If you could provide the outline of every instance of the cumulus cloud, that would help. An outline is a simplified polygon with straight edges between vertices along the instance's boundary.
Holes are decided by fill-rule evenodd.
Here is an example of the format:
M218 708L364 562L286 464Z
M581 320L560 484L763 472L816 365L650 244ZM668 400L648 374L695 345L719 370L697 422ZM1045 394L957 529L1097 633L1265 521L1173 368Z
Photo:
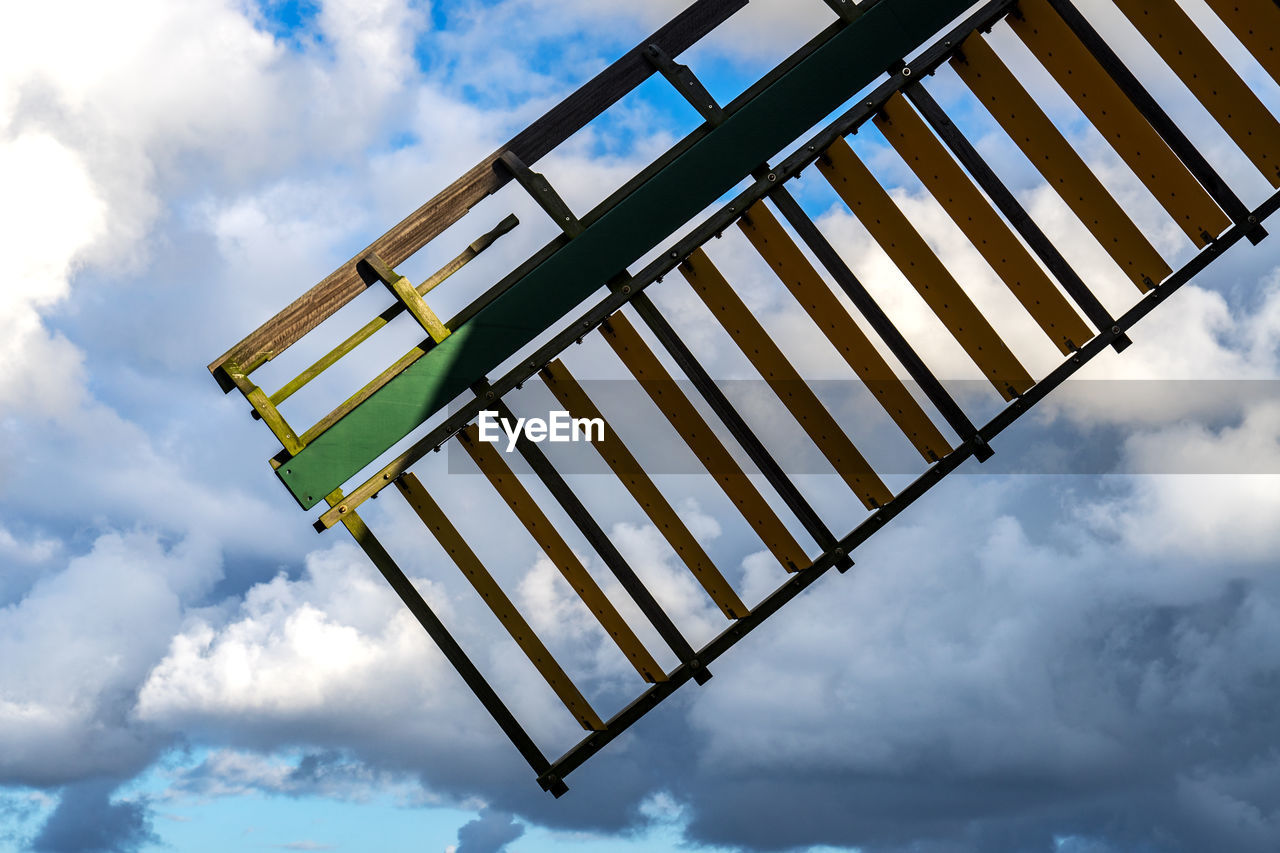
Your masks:
M294 582L282 576L251 588L232 614L195 615L174 635L167 654L149 676L138 697L137 715L143 720L198 727L203 719L238 727L238 721L256 719L285 733L292 726L320 715L329 721L339 705L348 721L347 733L375 730L389 722L394 715L452 705L430 689L443 676L445 663L407 610L352 546L344 546L310 555L305 576ZM400 698L398 711L386 705L393 684ZM429 599L441 603L425 582L423 589Z

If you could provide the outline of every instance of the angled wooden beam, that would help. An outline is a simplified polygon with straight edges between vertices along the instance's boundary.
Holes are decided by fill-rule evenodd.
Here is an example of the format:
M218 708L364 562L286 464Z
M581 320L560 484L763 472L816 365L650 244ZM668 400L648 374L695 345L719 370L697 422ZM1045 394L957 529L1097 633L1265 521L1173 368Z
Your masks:
M459 435L460 444L509 506L547 556L565 578L643 679L652 682L665 680L665 673L588 572L580 560L516 477L494 445L479 440L477 427L472 425Z
M1040 107L981 35L976 32L968 36L951 64L956 73L1064 202L1140 291L1147 292L1171 273L1172 269ZM1114 324L1103 321L1099 327L1106 328Z
M699 249L692 253L680 269L686 280L835 470L866 507L872 509L891 500L892 494L835 420L703 251Z
M601 333L659 409L721 487L724 492L783 567L791 573L810 565L807 555L709 426L622 313L618 311L601 329Z
M1197 247L1203 247L1230 224L1230 220L1125 94L1114 80L1046 0L1026 0L1020 4L1021 15L1007 19L1015 32L1110 145Z
M651 479L645 472L622 440L562 362L558 360L544 368L540 375L550 391L574 419L598 420L603 426L601 434L590 442L709 596L727 618L734 619L744 616L748 609Z
M738 224L753 246L853 370L926 461L937 461L952 448L864 333L763 202L752 205Z
M1068 354L1093 336L1092 332L981 193L901 94L891 97L874 123L925 187L969 240L1049 338L1063 354Z
M455 527L412 472L396 480L397 487L423 523L429 529L506 630L565 705L586 730L601 730L605 727L599 716L526 621Z
M1012 400L1035 382L923 238L845 141L840 138L827 149L828 160L818 162L818 169L969 356L1005 400Z
M1222 55L1177 3L1159 2L1155 0L1115 0L1116 4L1135 27L1266 178L1272 187L1280 186L1280 124ZM1280 39L1280 33L1273 33L1273 39Z
M650 36L457 180L209 365L209 369L226 392L234 387L222 366L231 361L250 372L265 361L275 357L365 289L368 283L355 271L359 260L374 251L393 266L403 262L464 215L471 207L506 184L510 173L493 168L504 151L513 151L527 164L534 163L611 106L655 72L643 53L649 44L658 44L669 56L677 56L746 5L749 0L699 0Z

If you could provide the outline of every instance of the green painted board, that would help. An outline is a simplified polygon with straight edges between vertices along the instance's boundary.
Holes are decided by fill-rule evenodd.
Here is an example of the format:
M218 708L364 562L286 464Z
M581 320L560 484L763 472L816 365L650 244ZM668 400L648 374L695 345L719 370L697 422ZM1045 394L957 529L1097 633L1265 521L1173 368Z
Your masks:
M279 477L305 510L310 508L558 320L773 156L971 6L970 0L884 0L846 27L618 203L594 223L276 470Z

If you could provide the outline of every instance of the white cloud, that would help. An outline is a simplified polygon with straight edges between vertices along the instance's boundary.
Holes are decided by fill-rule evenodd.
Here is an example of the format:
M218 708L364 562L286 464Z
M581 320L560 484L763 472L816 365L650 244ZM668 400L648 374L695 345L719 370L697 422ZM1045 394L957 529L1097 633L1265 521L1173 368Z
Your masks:
M139 694L138 716L147 721L172 721L179 717L304 719L343 708L355 730L375 719L384 722L412 707L422 711L439 705L430 688L443 674L443 659L389 587L377 577L353 548L345 545L309 556L306 578L293 582L282 576L250 589L234 615L226 622L196 615L173 639L166 658L152 672ZM394 710L385 703L395 695ZM428 584L423 590L434 599Z
M119 772L122 767L137 769L151 758L157 742L154 733L134 728L127 718L133 694L180 625L183 604L205 591L220 575L220 564L211 543L190 539L166 548L153 534L109 534L99 537L89 553L71 559L64 570L39 580L23 600L0 610L0 656L7 662L0 680L0 778L50 785L92 774Z
M7 188L0 205L0 251L13 262L5 288L0 289L0 407L10 412L28 408L38 415L53 415L67 412L79 402L82 377L80 353L61 336L49 334L41 325L38 312L67 297L70 277L79 254L105 230L105 208L79 156L63 144L42 132L29 131L9 140L0 135L0 184Z

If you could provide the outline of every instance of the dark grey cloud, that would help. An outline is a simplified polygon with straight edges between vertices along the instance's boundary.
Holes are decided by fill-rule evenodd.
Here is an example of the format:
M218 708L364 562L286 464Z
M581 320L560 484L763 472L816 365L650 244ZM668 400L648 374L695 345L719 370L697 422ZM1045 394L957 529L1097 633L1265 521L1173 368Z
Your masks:
M146 800L111 802L111 795L117 783L106 780L91 780L70 785L63 789L59 802L31 843L31 849L37 853L133 853L158 840L152 829L150 808Z
M683 805L690 841L750 850L783 850L824 843L886 853L914 851L1124 851L1269 850L1280 840L1280 726L1271 710L1280 698L1280 584L1268 562L1225 553L1209 573L1199 557L1168 552L1144 555L1128 545L1099 538L1077 516L1075 478L958 482L866 547L853 574L826 578L712 667L716 677L703 688L689 687L570 777L570 793L558 802L516 787L483 785L476 793L534 824L608 832L647 823L640 804L661 790Z
M458 831L457 853L500 853L509 844L522 836L525 830L523 825L514 820L513 816L507 813L487 808L482 810L476 819L462 826Z

